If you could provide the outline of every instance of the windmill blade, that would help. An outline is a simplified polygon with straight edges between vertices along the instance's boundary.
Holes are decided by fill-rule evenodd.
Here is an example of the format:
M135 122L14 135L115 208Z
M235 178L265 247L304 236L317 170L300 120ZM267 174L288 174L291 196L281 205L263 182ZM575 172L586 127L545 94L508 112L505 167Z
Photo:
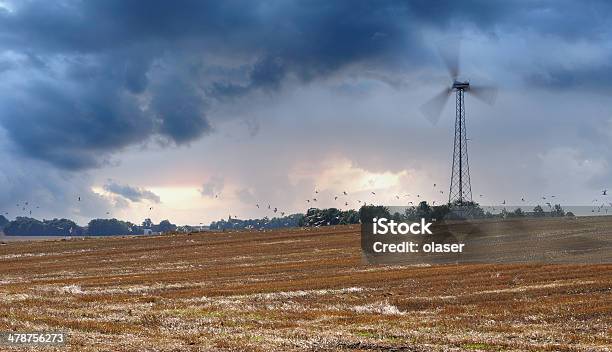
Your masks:
M492 105L496 101L498 89L494 86L470 86L469 92L476 98L489 105Z
M459 68L460 66L459 58L460 44L460 39L454 39L445 41L439 44L438 49L440 55L446 66L450 76L453 81L457 80L460 72Z
M440 119L440 116L445 105L452 92L452 88L446 88L437 94L431 99L427 102L421 106L421 111L430 122L434 125L436 125Z

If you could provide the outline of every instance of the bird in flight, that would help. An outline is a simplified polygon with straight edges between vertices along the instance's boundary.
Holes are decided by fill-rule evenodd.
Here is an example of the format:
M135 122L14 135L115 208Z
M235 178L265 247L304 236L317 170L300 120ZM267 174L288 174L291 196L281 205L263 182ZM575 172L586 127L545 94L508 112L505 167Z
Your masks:
M345 195L348 195L346 191L343 191L344 196Z
M81 197L79 195L78 199L79 203L81 201Z
M607 189L605 189L602 191L602 195L607 195Z
M523 203L525 201L524 197L522 197L521 200Z
M372 195L376 195L376 193L372 191L371 193Z
M259 208L260 208L259 204L256 204L256 207Z
M334 196L334 200L337 200L338 198L338 196Z

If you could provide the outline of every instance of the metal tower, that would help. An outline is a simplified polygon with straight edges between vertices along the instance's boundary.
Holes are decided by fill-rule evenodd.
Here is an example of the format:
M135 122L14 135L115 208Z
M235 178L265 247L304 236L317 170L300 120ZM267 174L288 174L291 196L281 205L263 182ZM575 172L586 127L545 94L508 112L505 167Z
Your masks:
M468 153L464 95L469 94L490 105L494 103L498 89L494 86L473 85L468 81L460 80L458 41L452 41L445 47L440 47L440 53L448 71L452 84L446 87L421 107L423 113L432 124L437 124L445 105L454 91L456 97L455 126L452 167L449 194L449 204L458 206L454 209L460 209L462 204L473 202L468 161Z
M468 82L459 82L455 81L452 88L456 94L456 111L454 139L453 158L449 194L449 204L461 204L472 201L472 196L468 158L467 138L466 127L464 93L470 88Z

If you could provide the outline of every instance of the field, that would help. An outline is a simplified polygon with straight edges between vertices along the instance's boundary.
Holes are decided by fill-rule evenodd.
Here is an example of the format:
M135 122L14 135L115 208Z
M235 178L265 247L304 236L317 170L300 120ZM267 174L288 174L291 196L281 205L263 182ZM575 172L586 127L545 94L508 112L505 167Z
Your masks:
M301 350L484 351L512 350L555 351L610 351L612 343L612 264L586 265L499 264L420 266L365 265L361 261L359 226L339 226L307 230L295 229L266 232L205 233L142 237L73 239L64 241L11 242L0 246L0 331L65 331L69 333L69 345L62 347L49 347L30 350L113 351ZM533 220L533 224L553 231L565 228L567 219ZM612 235L612 218L602 217L573 220L589 222ZM0 350L10 351L9 346L0 346Z

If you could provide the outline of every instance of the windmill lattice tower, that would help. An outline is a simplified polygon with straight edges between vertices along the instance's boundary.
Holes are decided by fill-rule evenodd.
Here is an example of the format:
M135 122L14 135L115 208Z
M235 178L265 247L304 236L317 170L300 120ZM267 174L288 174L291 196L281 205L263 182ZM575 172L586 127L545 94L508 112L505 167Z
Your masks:
M456 110L453 153L452 169L451 174L449 194L449 203L454 204L461 204L472 201L472 196L468 156L467 134L466 125L464 92L469 89L469 82L461 82L455 81L452 88L455 92L456 98Z

